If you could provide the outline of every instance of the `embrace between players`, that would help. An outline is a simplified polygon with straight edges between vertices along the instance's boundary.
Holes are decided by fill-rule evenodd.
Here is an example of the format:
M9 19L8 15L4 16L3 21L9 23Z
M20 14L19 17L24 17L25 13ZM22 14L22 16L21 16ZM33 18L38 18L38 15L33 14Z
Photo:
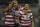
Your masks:
M12 4L9 4L9 6L6 11L5 14L6 20L5 21L5 25L12 26L10 27L14 26L12 27L18 27L14 25L18 23L20 26L21 27L32 27L30 26L34 27L33 15L32 14L31 10L29 10L29 5L27 4L24 5L24 8L21 4L20 6L16 0L15 0L10 3ZM14 5L13 9L12 6L12 5ZM12 8L12 9L11 10L11 8Z

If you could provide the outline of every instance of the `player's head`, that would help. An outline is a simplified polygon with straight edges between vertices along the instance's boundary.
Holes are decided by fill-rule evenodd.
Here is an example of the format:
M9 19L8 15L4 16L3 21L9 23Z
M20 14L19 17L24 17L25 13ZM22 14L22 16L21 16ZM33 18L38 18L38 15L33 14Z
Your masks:
M29 5L27 4L25 4L24 7L25 9L29 9Z
M18 2L16 2L14 3L15 7L18 7Z

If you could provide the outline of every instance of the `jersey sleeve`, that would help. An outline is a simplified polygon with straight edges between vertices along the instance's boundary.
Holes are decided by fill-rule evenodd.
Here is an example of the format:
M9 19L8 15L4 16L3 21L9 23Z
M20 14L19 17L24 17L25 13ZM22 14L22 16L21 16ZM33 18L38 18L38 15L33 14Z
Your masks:
M31 12L30 15L31 17L29 18L33 18L33 14Z
M21 12L19 10L18 16L21 16Z

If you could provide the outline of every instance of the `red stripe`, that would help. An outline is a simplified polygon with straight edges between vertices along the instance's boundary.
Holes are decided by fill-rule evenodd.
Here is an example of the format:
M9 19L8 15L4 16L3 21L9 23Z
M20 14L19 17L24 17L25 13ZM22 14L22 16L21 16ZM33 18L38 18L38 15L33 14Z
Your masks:
M21 14L20 11L18 14L22 15Z
M31 24L28 25L31 26Z
M27 24L28 23L20 22L23 24Z
M6 19L15 19L17 18L11 17L6 17Z
M9 21L5 20L5 22L17 22L15 20L13 21Z
M19 16L17 15L13 15L17 17Z
M7 25L16 25L14 24L4 24Z
M15 19L17 18L7 17L5 18L8 19Z
M20 11L17 9L15 9L15 11Z

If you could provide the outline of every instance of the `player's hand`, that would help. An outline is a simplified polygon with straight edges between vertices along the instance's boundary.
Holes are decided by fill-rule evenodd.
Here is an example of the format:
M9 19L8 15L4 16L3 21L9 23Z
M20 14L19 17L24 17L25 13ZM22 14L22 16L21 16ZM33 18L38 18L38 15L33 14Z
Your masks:
M23 24L19 23L20 26L23 26L21 25Z
M14 3L14 1L11 2Z
M31 10L25 10L25 12L31 12Z
M14 0L14 3L18 1Z
M32 11L30 10L25 10L28 11Z

